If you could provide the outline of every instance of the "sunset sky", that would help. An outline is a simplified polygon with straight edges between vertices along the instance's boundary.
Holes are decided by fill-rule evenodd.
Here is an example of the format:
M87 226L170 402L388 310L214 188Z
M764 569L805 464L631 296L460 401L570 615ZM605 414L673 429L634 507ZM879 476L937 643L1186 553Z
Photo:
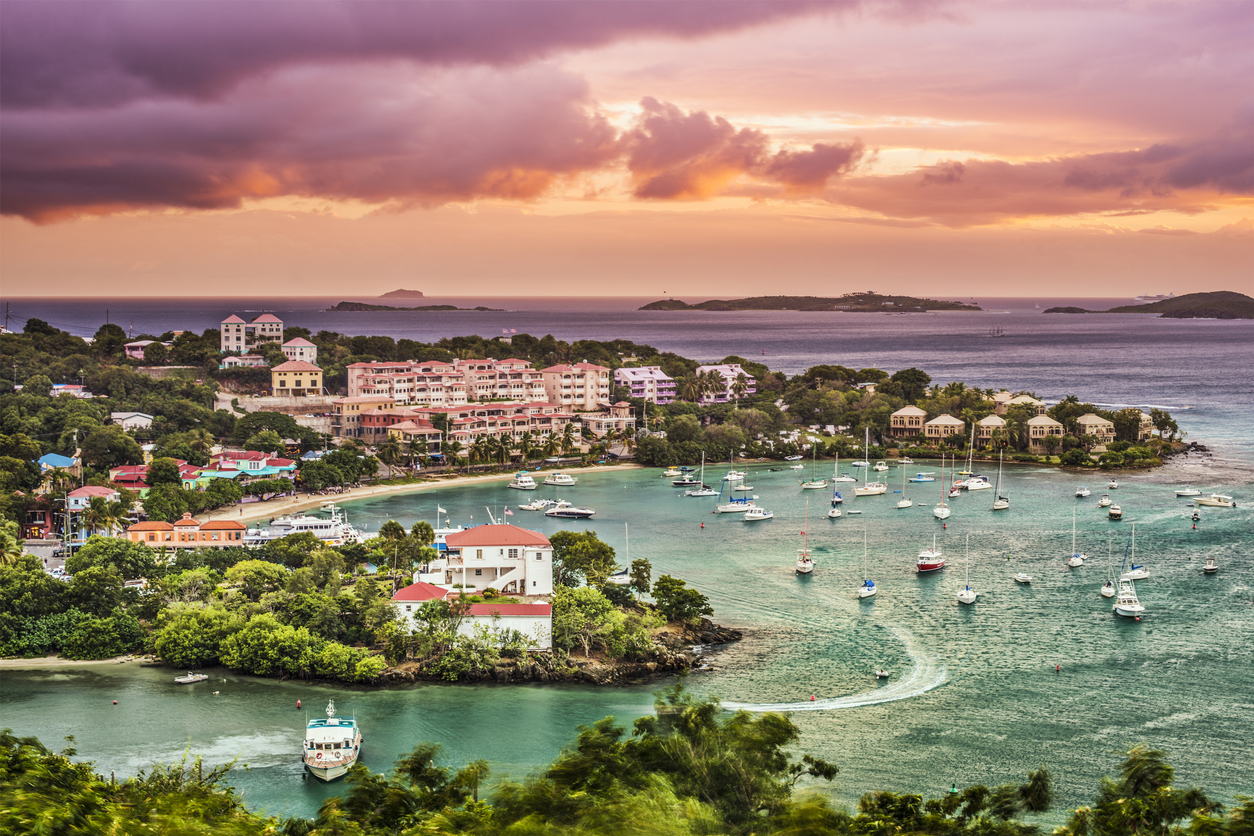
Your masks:
M3 295L373 295L403 286L438 295L744 296L783 293L827 295L868 289L933 296L1112 296L1225 289L1254 292L1254 2L616 2L5 2L0 11L0 269Z

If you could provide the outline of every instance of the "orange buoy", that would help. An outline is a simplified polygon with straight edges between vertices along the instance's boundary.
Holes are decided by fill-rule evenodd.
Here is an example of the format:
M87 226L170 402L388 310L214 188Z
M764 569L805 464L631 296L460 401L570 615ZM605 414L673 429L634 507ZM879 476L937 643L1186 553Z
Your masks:
M704 529L704 523L703 521L700 525L701 529Z
M113 705L118 705L117 700L113 700Z

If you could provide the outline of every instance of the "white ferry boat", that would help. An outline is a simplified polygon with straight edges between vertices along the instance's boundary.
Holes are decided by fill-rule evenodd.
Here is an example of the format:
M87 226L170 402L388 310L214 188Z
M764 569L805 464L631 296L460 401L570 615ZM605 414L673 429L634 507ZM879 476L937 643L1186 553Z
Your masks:
M244 546L256 547L292 534L311 533L327 544L334 546L350 545L365 539L365 534L349 524L343 511L339 506L329 504L322 506L321 510L330 512L330 518L316 517L305 514L291 515L284 515L271 520L267 526L247 529L243 539Z
M305 735L303 760L306 767L316 778L328 782L344 776L360 755L362 737L355 718L336 717L333 700L326 707L326 719L319 718L308 721Z

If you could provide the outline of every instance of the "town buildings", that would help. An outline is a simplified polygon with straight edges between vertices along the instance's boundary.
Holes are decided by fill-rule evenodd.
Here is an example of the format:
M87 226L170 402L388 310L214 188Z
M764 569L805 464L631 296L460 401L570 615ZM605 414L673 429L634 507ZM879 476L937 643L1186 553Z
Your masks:
M942 440L950 436L963 434L965 430L965 424L962 420L949 415L941 415L936 418L923 424L924 434L929 440Z
M446 551L416 576L417 580L450 589L457 588L476 594L491 589L504 595L546 596L553 593L552 544L542 533L506 523L477 526L445 535Z
M890 415L890 435L897 438L912 438L923 434L923 424L927 414L924 410L909 404Z
M662 405L672 403L677 395L675 380L664 373L660 366L645 366L632 368L619 368L614 373L614 378L617 385L629 388L631 397Z
M426 407L458 406L469 402L466 373L454 363L405 361L401 362L362 362L349 365L347 370L348 397L385 397L400 405L414 405ZM476 381L477 385L487 387L487 381Z
M585 428L598 436L602 436L612 430L621 436L625 433L634 435L636 428L636 418L632 405L627 402L620 402L596 412L580 413L578 417Z
M610 403L610 370L606 367L582 362L572 365L560 364L546 368L541 371L547 401L574 411L595 410Z
M1060 442L1064 431L1063 425L1047 415L1039 414L1025 422L1028 430L1028 445L1031 452L1042 455L1050 450L1045 440L1050 437L1056 437Z
M1006 426L1006 420L998 415L994 414L985 417L978 422L976 434L977 441L986 444L990 443L994 439L994 434L999 430L1004 431Z
M154 344L159 344L166 348L172 347L172 342L161 342L154 340L139 340L124 344L124 350L126 358L142 361L146 360L145 353L149 346Z
M713 371L724 379L722 389L701 396L699 403L725 403L745 395L756 393L756 380L745 372L739 364L699 365L695 371L698 377ZM743 392L738 388L743 386Z
M307 362L317 364L317 346L313 343L302 338L295 338L282 344L281 349L284 355L290 360Z
M112 422L127 431L150 428L154 420L154 416L140 412L111 412L110 417Z
M218 366L224 369L228 368L245 367L257 368L268 366L266 359L262 355L254 354L245 354L237 356L233 355L224 357Z
M202 523L192 518L190 514L185 513L182 518L174 523L155 521L140 522L127 528L126 539L134 543L143 543L153 548L197 549L202 548L225 548L241 546L246 527L241 523L230 520L215 520Z
M1092 413L1088 413L1076 419L1080 435L1093 435L1097 440L1093 447L1091 452L1104 452L1107 445L1115 440L1115 426L1113 422Z
M346 438L362 438L361 418L363 414L375 410L386 410L396 406L396 402L391 396L364 395L341 398L332 401L332 434L337 437Z
M321 395L323 390L322 370L312 363L290 360L271 369L271 387L273 395L279 397L300 397Z
M458 626L457 634L469 637L474 636L478 628L485 627L499 641L509 636L521 636L531 650L548 651L552 650L552 606L549 602L526 603L499 603L487 601L469 605ZM391 600L398 617L410 633L419 626L417 620L424 604L435 601L454 600L448 590L425 582L418 582L396 591Z
M234 314L221 322L220 329L220 352L229 352L250 353L256 348L267 343L283 343L283 322L272 314L264 314L248 322Z

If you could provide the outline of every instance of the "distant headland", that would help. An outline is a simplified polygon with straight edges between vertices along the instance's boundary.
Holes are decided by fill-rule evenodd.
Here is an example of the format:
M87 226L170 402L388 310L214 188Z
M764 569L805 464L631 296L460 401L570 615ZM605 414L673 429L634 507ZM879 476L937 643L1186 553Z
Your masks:
M358 302L342 301L326 310L331 311L422 311L499 311L504 309L499 309L480 306L473 308L461 308L451 305L433 305L414 307L399 307Z
M660 300L643 306L638 310L659 311L698 310L714 311L775 310L861 312L890 312L951 311L981 311L980 306L906 296L893 296L868 292L846 294L839 297L787 296L767 296L728 300L711 300L691 305L676 299Z
M1150 303L1115 307L1104 311L1096 311L1070 306L1045 309L1044 313L1080 314L1085 313L1118 313L1159 314L1161 318L1253 319L1254 315L1254 298L1240 293L1227 291L1193 293Z
M377 298L384 299L399 299L424 298L423 292L415 290L401 289L397 289L381 295Z

